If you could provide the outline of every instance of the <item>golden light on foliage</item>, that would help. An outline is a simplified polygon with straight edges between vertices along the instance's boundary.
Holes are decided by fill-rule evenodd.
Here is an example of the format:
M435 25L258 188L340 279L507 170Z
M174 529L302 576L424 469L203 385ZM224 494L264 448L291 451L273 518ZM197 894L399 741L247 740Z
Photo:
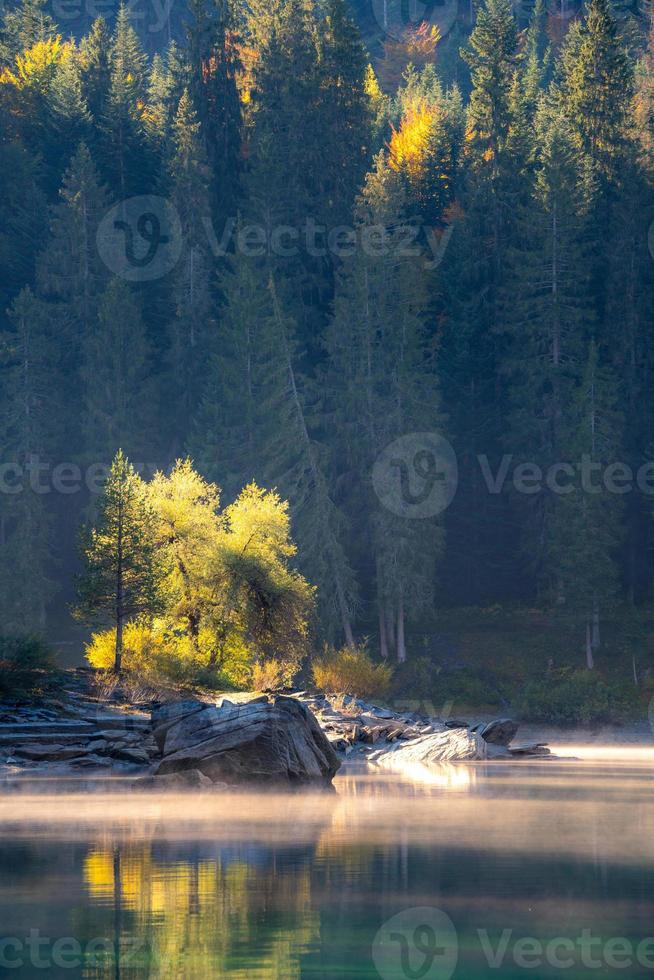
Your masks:
M75 46L70 42L63 43L60 35L50 39L37 42L23 53L16 56L14 69L5 68L0 75L0 83L11 85L20 90L30 87L43 88L48 86L57 67L72 56Z
M427 163L430 137L438 116L438 108L421 101L410 106L401 121L399 130L394 129L389 144L389 163L394 170L405 174L411 182L417 182L423 177Z
M382 98L382 92L374 70L371 64L368 64L366 70L364 85L365 93L374 104Z

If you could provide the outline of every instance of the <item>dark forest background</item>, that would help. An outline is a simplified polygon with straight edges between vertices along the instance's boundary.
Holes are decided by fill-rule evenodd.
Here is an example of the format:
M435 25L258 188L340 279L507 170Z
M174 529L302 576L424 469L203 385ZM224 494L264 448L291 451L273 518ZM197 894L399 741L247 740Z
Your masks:
M417 7L324 0L280 0L113 7L25 0L4 10L0 35L0 430L3 486L0 495L0 631L42 631L75 656L82 644L70 617L78 526L94 503L88 487L120 447L146 475L188 454L228 501L251 479L289 499L301 570L319 590L314 642L368 639L375 653L411 663L517 663L543 673L555 663L596 663L642 684L651 663L654 286L651 223L654 218L654 40L648 6L595 0L586 5L485 3ZM428 516L394 513L374 490L374 464L394 441L412 493L430 478L422 447L425 432L444 436L457 454L458 488L450 507ZM562 464L572 489L525 492L524 480ZM487 486L505 465L506 482L494 493ZM125 266L115 257L116 241L133 257Z

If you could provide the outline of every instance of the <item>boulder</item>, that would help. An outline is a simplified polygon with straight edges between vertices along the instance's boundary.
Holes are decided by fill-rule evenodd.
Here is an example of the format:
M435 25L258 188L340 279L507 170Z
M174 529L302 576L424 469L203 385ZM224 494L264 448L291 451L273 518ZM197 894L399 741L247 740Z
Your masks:
M214 781L225 781L231 784L250 781L293 784L310 783L330 783L340 765L338 757L311 712L299 700L286 696L274 695L244 699L230 696L222 697L219 705L190 700L156 706L152 713L153 736L163 756L155 774L167 774L195 768Z
M478 731L482 739L488 743L501 746L508 747L518 731L518 725L511 719L504 718L492 721L487 724L478 726L474 731Z
M401 769L406 766L418 764L428 766L441 762L464 761L485 758L485 750L482 746L481 740L467 729L452 729L434 733L422 734L412 739L395 742L387 747L382 748L368 756L369 760L387 767Z

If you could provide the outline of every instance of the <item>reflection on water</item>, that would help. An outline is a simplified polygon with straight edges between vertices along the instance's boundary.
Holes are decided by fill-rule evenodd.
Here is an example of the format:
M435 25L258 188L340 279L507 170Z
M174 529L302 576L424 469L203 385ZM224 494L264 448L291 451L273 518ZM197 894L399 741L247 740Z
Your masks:
M654 766L549 764L447 766L427 779L350 772L338 777L336 794L159 796L107 792L9 795L0 798L0 974L17 977L192 978L371 978L382 977L473 980L522 977L653 976L654 944L642 945L654 932L652 889L654 865ZM407 959L378 957L380 926L399 913L426 907L438 908L451 919L456 950L446 963L411 948L422 913L408 912ZM534 942L547 952L537 965L533 957ZM531 943L531 967L525 966L523 942Z

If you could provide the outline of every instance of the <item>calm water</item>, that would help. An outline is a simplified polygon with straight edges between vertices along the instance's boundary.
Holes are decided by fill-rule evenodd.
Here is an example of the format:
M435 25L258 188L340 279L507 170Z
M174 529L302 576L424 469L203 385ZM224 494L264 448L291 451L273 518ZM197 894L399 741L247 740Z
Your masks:
M395 978L480 980L484 978L654 976L654 905L654 767L648 764L570 763L447 767L426 782L381 774L340 775L335 794L156 796L125 792L1 794L0 798L0 974L13 977L174 978Z

